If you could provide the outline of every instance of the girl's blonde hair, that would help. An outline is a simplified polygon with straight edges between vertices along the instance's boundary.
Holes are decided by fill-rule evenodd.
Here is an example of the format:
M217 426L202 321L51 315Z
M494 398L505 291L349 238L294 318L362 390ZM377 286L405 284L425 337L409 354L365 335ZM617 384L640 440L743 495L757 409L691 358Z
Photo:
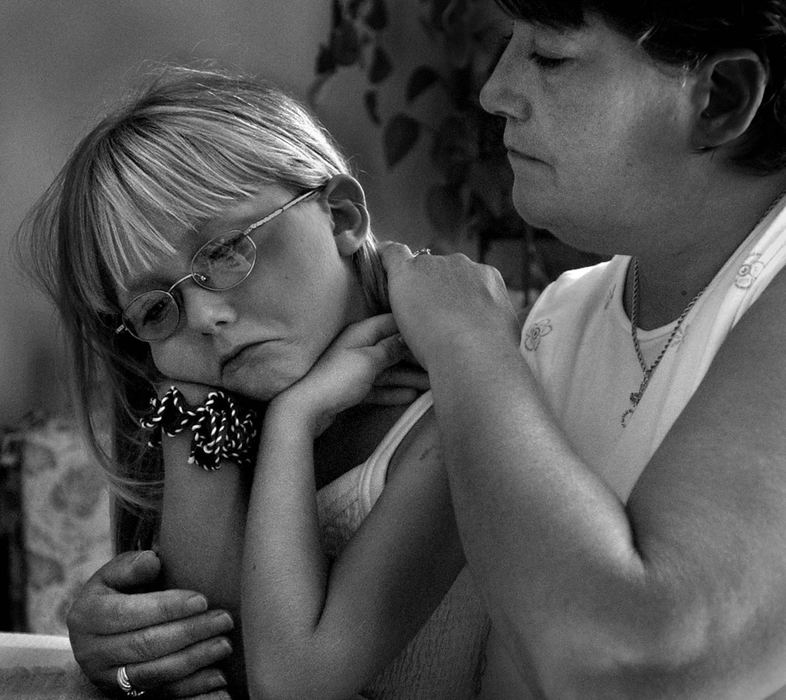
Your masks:
M230 205L257 193L262 186L276 184L296 192L321 186L336 174L351 174L351 168L326 130L303 106L275 86L250 78L215 70L169 67L157 71L142 90L105 118L81 140L59 174L30 213L20 229L32 254L34 275L58 305L72 354L72 393L81 424L123 504L141 513L157 511L163 475L160 458L142 443L135 419L148 405L157 376L147 345L115 331L121 310L116 292L133 275L153 265L160 256L171 253L173 236L196 229ZM353 260L372 310L387 310L385 281L371 232ZM106 409L107 386L114 420L114 458L101 448L96 420Z

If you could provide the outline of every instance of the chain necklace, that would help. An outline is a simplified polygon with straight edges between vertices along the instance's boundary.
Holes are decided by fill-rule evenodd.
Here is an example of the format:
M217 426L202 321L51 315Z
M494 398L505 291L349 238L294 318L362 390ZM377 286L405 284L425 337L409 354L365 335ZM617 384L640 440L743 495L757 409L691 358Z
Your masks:
M702 288L691 300L679 316L664 346L652 364L648 368L640 348L637 329L639 310L639 268L637 259L633 258L632 281L631 326L631 334L634 347L643 374L643 378L638 390L630 394L629 398L631 405L622 415L621 420L622 426L626 427L628 421L640 402L654 372L673 341L687 316L707 287ZM769 205L752 229L756 228L771 213L786 194L786 190L781 190Z
M648 368L642 353L638 337L639 291L640 286L638 260L633 258L632 280L631 327L631 335L635 351L643 374L643 378L637 391L630 394L629 398L631 405L622 415L621 420L622 426L626 427L628 421L638 406L654 372L660 363L689 313L701 296L706 288L702 288L691 300L678 317L674 326L665 344L656 358Z

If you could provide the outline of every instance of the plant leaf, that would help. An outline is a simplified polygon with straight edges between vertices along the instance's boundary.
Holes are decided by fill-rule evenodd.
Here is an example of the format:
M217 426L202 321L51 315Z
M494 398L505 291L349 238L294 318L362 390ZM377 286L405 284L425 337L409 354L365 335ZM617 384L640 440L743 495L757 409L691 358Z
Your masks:
M432 161L448 183L455 185L462 183L465 179L470 165L478 158L476 135L465 115L455 114L444 118L438 128L435 135L431 153Z
M376 46L374 50L371 66L369 70L369 79L372 84L376 84L382 81L389 76L392 71L392 65L386 52L381 47Z
M331 27L335 29L342 23L343 19L343 12L340 0L333 0L332 9L332 22Z
M460 236L464 219L464 205L458 188L444 184L431 185L427 193L426 204L427 214L430 222L443 238L449 240L454 240Z
M372 122L376 125L381 125L381 120L378 111L378 93L374 90L367 90L364 95L364 103L368 114Z
M360 39L357 31L355 27L352 23L347 21L342 23L334 29L331 35L331 41L330 48L336 64L342 66L348 66L357 62L360 57Z
M388 122L384 129L383 142L386 161L388 168L393 167L409 153L416 143L420 134L420 125L414 118L402 113L396 113Z
M365 19L367 26L371 29L376 31L384 29L387 25L388 19L387 9L384 0L372 0L371 4L371 8Z
M316 61L316 74L320 76L333 73L336 69L336 64L333 53L329 47L324 44L320 45Z
M411 73L408 82L406 92L406 99L409 104L432 85L440 80L440 76L438 72L429 66L420 66Z

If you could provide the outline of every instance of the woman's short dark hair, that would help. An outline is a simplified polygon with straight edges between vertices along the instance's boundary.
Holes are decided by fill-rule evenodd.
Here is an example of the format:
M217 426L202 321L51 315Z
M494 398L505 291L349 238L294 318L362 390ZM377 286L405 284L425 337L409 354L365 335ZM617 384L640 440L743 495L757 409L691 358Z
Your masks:
M765 174L786 167L786 12L786 0L495 0L505 11L516 18L552 27L577 28L585 23L587 15L597 15L616 30L636 41L655 59L668 64L696 67L707 57L721 50L746 48L755 51L769 69L769 79L763 102L749 132L746 142L734 159L737 164Z

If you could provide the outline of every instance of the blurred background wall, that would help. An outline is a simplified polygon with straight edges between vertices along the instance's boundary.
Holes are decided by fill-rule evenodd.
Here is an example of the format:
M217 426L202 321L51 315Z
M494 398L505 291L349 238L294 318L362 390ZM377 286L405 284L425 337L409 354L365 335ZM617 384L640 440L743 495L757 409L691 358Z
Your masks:
M304 99L313 80L318 48L329 32L331 3L325 0L4 0L0 4L0 425L14 425L29 411L68 412L62 384L65 371L64 353L54 309L18 269L10 250L12 238L26 211L53 178L77 140L140 73L145 62L183 62L216 58L221 64L264 75ZM419 248L433 237L424 213L423 185L430 177L432 168L421 147L389 173L384 164L379 130L371 124L362 107L363 78L350 69L340 72L322 92L315 111L352 158L366 188L377 235L382 239L397 238ZM393 0L385 44L396 63L396 74L390 78L379 111L388 112L404 90L403 81L410 68L434 50L417 24L416 0Z

